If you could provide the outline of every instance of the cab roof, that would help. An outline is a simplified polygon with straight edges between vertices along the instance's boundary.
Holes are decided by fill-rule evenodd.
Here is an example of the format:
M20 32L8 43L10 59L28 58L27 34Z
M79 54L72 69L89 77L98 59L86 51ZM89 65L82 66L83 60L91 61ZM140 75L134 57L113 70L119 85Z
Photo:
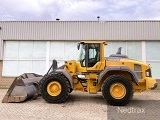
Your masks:
M107 45L107 42L105 41L93 40L89 40L85 41L80 41L81 44L85 43L90 44L95 43L98 44L96 43L103 44Z

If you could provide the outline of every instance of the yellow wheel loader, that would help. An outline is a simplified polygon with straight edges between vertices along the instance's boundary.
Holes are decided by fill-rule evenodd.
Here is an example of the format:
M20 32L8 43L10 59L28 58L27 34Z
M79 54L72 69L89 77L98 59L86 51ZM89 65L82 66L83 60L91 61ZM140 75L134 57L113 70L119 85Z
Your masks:
M156 80L152 77L151 72L151 68L149 64L139 61L130 59L125 55L121 55L121 48L119 48L116 54L113 54L108 57L104 57L104 46L107 45L106 41L81 41L77 46L78 50L80 50L80 56L78 61L72 60L66 61L64 65L58 68L57 67L57 61L53 59L53 63L49 70L43 77L39 75L35 74L31 77L19 77L14 81L7 93L2 102L21 102L27 99L31 98L35 99L40 94L44 100L50 103L61 103L66 101L70 93L74 90L78 90L84 92L88 92L92 94L96 94L97 92L101 92L105 100L111 105L119 105L117 106L126 105L132 99L134 92L141 92L145 90L157 88L157 84ZM24 75L27 76L28 74Z

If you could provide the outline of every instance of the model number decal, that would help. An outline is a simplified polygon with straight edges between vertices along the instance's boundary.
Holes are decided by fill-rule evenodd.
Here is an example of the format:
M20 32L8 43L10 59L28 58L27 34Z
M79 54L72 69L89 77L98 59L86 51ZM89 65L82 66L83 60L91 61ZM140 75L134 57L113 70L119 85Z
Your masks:
M120 61L120 59L107 59L107 61Z

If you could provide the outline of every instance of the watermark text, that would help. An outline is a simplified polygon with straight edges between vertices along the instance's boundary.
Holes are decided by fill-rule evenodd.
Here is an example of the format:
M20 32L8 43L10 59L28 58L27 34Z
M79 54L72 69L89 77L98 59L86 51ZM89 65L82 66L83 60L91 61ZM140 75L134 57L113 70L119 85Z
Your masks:
M144 114L145 112L145 108L129 107L128 108L124 107L118 107L117 109L117 113L126 114Z

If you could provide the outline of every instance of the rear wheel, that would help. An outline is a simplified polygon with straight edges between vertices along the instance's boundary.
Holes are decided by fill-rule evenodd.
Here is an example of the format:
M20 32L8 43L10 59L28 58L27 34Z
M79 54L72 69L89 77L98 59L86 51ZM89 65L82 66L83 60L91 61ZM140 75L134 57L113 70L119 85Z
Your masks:
M131 82L125 78L119 75L113 75L109 77L105 80L105 81L102 86L102 93L104 98L108 103L112 105L116 105L120 106L128 104L131 99L132 99L133 95L133 88Z
M45 99L47 102L52 103L61 103L66 101L69 95L70 91L70 86L68 81L63 75L55 74L51 74L53 75L48 75L45 79L41 84L40 90L41 88L41 94L44 100Z

